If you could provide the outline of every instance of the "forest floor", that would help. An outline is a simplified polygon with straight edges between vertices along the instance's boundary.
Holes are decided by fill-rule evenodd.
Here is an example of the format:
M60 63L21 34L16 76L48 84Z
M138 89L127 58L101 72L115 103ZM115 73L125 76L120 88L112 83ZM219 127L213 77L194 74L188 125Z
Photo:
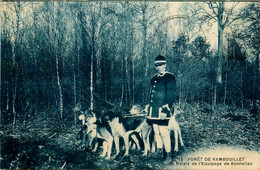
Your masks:
M39 120L18 128L12 128L12 126L0 127L1 148L0 167L2 169L79 169L164 169L174 169L174 167L190 167L186 165L193 162L187 162L188 157L200 157L207 158L202 155L207 152L213 154L212 150L220 150L226 148L239 148L259 157L260 153L260 146L259 141L260 137L259 120L257 120L250 114L248 110L242 109L231 110L225 106L218 106L214 112L210 112L208 108L197 105L186 105L184 109L184 113L177 118L182 132L183 141L185 146L180 148L178 152L172 151L172 162L170 166L166 166L162 164L162 155L154 154L150 154L146 157L142 156L142 151L130 150L130 154L126 157L120 156L110 160L99 157L103 149L99 148L96 154L79 148L76 136L80 129L80 126L60 129L54 128L44 121L39 122ZM236 156L243 157L241 154ZM249 159L245 160L250 163ZM115 151L113 147L113 155Z

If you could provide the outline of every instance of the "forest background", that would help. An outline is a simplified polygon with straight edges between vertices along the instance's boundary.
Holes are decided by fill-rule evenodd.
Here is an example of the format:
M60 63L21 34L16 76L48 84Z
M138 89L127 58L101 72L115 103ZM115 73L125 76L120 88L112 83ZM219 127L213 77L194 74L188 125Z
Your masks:
M202 3L188 2L179 3L175 2L68 2L1 2L1 106L2 110L1 119L3 125L12 124L16 126L20 123L25 124L39 116L52 117L52 121L65 122L75 126L78 115L73 110L79 103L83 103L93 110L108 109L114 106L129 108L134 104L140 104L144 106L148 100L150 78L155 72L153 61L156 56L160 54L166 56L168 61L168 70L176 75L180 103L194 103L206 106L212 111L216 105L221 104L236 108L246 108L256 115L259 109L259 2L206 2Z

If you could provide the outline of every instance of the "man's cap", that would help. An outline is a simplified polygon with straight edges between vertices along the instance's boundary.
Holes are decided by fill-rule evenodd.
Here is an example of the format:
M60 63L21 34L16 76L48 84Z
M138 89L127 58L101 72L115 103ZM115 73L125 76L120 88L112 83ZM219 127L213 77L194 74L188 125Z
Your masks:
M155 63L154 61L155 64L160 63L166 63L166 58L164 56L158 55L155 59Z

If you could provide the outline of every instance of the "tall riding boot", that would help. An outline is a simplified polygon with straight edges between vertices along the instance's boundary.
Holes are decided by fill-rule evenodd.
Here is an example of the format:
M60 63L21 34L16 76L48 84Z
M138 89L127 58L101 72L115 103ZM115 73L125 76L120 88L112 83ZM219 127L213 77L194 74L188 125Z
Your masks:
M166 157L164 161L163 162L164 165L169 165L171 162L171 157L170 152L167 152L166 155Z

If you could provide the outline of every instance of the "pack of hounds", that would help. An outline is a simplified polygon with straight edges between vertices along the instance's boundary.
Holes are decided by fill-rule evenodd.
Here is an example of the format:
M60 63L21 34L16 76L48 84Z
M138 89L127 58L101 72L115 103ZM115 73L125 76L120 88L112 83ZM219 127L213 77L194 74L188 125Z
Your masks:
M111 159L112 147L115 146L115 155L113 155L113 159L120 154L120 139L123 139L122 145L121 149L124 148L124 156L129 156L129 147L134 147L138 150L143 150L143 156L147 156L149 152L156 152L156 147L155 140L152 127L148 125L146 117L147 113L147 108L143 109L140 105L133 105L129 113L125 114L120 113L120 111L113 110L100 113L95 112L88 110L84 111L80 111L80 116L78 117L82 124L82 128L78 135L78 139L80 139L80 146L85 147L93 152L96 152L100 144L102 146L103 150L101 157L105 157L107 159ZM179 148L178 143L180 141L181 146L184 146L182 139L181 131L178 123L175 117L179 114L184 112L178 105L174 107L174 112L170 118L168 126L170 130L174 132L174 138L175 142L174 151L178 152Z

